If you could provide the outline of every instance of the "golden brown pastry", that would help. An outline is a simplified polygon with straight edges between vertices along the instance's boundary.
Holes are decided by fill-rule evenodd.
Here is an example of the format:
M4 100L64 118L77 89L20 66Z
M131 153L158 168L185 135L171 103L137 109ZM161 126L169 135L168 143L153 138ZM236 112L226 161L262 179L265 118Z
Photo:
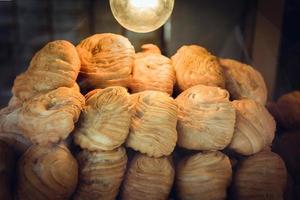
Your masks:
M120 185L123 179L124 174L126 169L127 158L125 148L121 147L111 151L100 151L90 152L85 150L79 153L77 157L79 164L79 184L76 192L73 198L75 200L92 200L96 199L107 200L115 200L118 193Z
M282 159L276 154L272 152L268 151L264 151L249 157L242 161L237 170L235 175L234 182L234 187L235 199L240 200L249 200L247 199L256 200L267 199L278 200L282 200L283 198L287 178L287 174L285 165Z
M81 148L91 150L89 151L100 150L112 150L118 147L124 143L128 135L131 119L130 101L130 97L126 89L118 86L114 86L103 89L97 89L90 92L86 95L86 105L82 114L79 128L75 132L75 143L81 146Z
M278 99L276 103L272 103L268 104L268 107L270 111L280 125L288 129L291 129L300 128L300 91L294 91L283 95Z
M135 93L147 90L153 90L165 92L169 94L173 94L173 86L175 83L176 79L175 75L175 71L171 63L170 59L162 55L161 54L159 48L156 46L151 44L147 44L142 46L143 51L136 54L133 67L132 78L130 86L131 91Z
M32 141L34 143L40 144L55 143L66 138L74 128L74 123L78 120L81 110L84 105L84 97L74 89L65 87L62 87L47 93L38 95L18 106L8 106L0 111L0 132L21 134Z
M188 46L182 46L172 58L172 62L176 72L177 84L180 90L183 91L193 86L201 84L211 86L217 86L223 88L225 87L225 84L223 76L221 67L216 57L210 54L205 48L195 45L190 45Z
M245 99L243 100L238 100L231 102L236 111L236 121L235 128L232 140L229 146L229 148L240 154L245 155L251 155L256 153L260 151L264 148L271 145L274 138L275 128L276 130L276 124L273 118L263 105L252 100Z
M15 157L13 149L8 145L0 139L0 199L3 200L12 200L13 198L13 192L12 187L14 170L15 166Z
M170 155L173 151L176 144L177 138L176 126L177 120L177 106L174 99L167 94L162 92L156 91L146 91L138 93L132 95L131 98L133 106L133 115L129 135L126 141L126 145L132 148L137 151L144 153L152 157L160 157L166 155Z
M31 146L21 158L19 162L18 177L17 191L18 199L23 200L43 200L47 199L52 200L64 200L70 198L75 189L77 184L78 174L78 167L77 163L75 159L66 147L61 145L59 146L45 147L39 146Z
M190 88L181 93L175 100L178 106L178 122L177 126L178 138L178 145L187 149L200 150L220 150L225 148L231 141L234 129L235 119L235 111L229 100L229 95L227 91L218 87L199 85Z
M108 33L103 34L96 34L85 39L76 47L81 61L81 75L84 77L91 87L98 88L104 88L110 86L128 86L130 79L135 52L134 48L131 44L128 39L120 35Z
M84 105L85 99L80 93L75 90L71 88L62 87L47 93L36 96L28 101L24 103L20 113L19 120L18 124L21 129L24 136L29 138L33 143L42 144L51 143L55 143L66 138L71 133L74 128L74 123L76 123L79 117L81 111Z
M172 162L169 157L155 158L148 157L142 154L136 154L131 162L124 181L123 185L122 196L122 200L143 200L147 199L156 200L165 200L168 198L174 179L175 171Z
M72 87L75 83L80 67L80 61L76 49L72 44L67 41L62 40L58 40L49 43L34 55L27 70L16 78L12 90L13 94L22 101L25 101L38 94L48 92L52 90L56 89L60 87Z
M251 99L256 101L264 105L267 99L267 90L266 85L262 76L259 71L255 70L254 68L249 65L244 64L234 60L228 59L221 59L219 60L224 72L226 87L230 94L232 99L236 100L243 99Z
M198 153L185 159L180 161L176 169L176 189L179 199L184 200L217 200L226 199L226 191L229 186L231 182L232 176L232 171L230 161L228 157L224 154L218 151L213 152L208 152Z

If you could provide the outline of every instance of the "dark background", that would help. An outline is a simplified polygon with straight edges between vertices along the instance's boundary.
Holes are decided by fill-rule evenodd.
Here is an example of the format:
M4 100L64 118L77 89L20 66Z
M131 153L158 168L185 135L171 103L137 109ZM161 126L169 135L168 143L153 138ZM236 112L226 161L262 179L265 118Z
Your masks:
M294 0L226 0L222 1L216 0L175 0L174 12L165 26L154 32L146 34L138 34L127 31L118 24L111 14L108 0L0 0L0 107L5 106L11 95L10 91L15 77L27 68L34 53L51 40L62 39L69 40L75 45L83 39L95 33L111 32L126 35L138 50L141 44L150 42L159 45L165 55L170 56L174 54L179 47L185 44L197 44L207 48L216 55L222 57L234 58L252 65L262 72L269 89L269 99L276 99L279 95L295 89L299 89L300 55L300 33L299 29L300 9L300 1Z

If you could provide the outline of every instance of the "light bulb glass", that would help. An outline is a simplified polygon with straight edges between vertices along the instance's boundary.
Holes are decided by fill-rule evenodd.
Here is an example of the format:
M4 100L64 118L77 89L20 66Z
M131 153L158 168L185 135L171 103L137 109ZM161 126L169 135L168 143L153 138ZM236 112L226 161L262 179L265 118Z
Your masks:
M110 6L113 14L117 21L124 27L129 30L142 33L154 31L163 25L167 21L171 14L173 9L174 4L174 0L110 0Z

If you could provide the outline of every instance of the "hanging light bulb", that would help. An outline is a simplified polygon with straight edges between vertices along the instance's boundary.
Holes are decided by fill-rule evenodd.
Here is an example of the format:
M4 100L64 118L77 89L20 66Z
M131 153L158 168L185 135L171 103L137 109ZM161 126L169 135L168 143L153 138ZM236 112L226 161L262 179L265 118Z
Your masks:
M154 31L163 25L167 21L171 14L173 9L174 4L174 0L110 0L110 6L113 14L117 21L124 27L129 30L142 33Z

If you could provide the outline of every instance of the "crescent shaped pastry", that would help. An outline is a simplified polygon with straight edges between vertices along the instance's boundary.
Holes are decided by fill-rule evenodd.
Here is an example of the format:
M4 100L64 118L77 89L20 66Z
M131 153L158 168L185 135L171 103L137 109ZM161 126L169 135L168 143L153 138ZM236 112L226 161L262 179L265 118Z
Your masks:
M133 106L133 115L129 135L126 141L126 145L132 148L137 151L144 153L152 157L160 157L166 155L170 155L173 151L175 147L177 139L176 125L177 121L177 106L175 100L166 93L161 92L157 91L146 91L138 93L132 95L131 98Z
M237 170L234 177L234 189L235 199L241 200L248 199L255 200L266 199L279 200L284 199L283 197L287 179L287 174L285 165L282 159L277 154L268 151L264 151L249 157L242 161Z
M14 84L12 89L13 95L20 99L21 101L25 101L38 94L48 92L52 90L56 89L60 87L72 87L75 83L80 67L80 61L76 49L72 44L67 41L62 40L58 40L49 43L36 53L32 59L28 68L25 72L16 77Z
M173 92L173 86L175 83L176 79L175 75L175 71L173 67L170 59L162 55L161 54L159 48L156 46L151 44L147 44L142 46L143 51L136 54L133 66L132 78L130 86L131 91L135 93L147 90L152 90L165 92L171 95Z
M210 54L205 48L195 45L191 45L187 46L183 46L178 50L176 54L172 56L172 62L176 72L177 84L180 90L183 91L193 86L201 84L201 85L216 86L223 88L225 87L225 84L221 67L216 57Z
M231 59L221 59L219 60L224 72L226 87L230 94L232 99L236 100L243 99L251 99L256 101L264 105L267 99L267 90L266 85L262 76L259 71L255 70L254 68L250 66Z
M186 149L199 150L220 150L225 148L230 142L234 131L235 117L235 111L229 100L229 95L227 91L218 87L199 85L197 85L186 90L179 95L175 100L178 106L178 121L177 125L178 139L178 145Z
M15 156L14 151L9 145L4 142L0 140L0 175L1 173L0 180L0 199L3 200L12 200L13 198L13 189L12 187L13 179L15 164Z
M208 152L198 153L194 155L180 161L176 169L176 189L179 199L184 200L197 200L201 199L206 200L217 200L226 199L226 190L230 185L232 177L232 171L230 161L228 157L224 154L218 151L213 152Z
M300 91L294 91L283 95L278 99L276 103L272 103L268 105L268 107L270 111L280 125L287 129L296 129L300 128Z
M76 160L65 146L61 146L45 147L35 145L30 147L21 158L19 162L17 191L18 199L23 200L31 199L38 200L43 200L47 199L52 200L64 200L70 198L75 189L77 184L78 174L78 166Z
M118 86L114 86L103 89L97 89L90 92L86 95L86 105L84 108L80 122L80 126L75 132L75 143L81 146L81 148L86 149L91 151L100 150L112 150L118 147L124 143L128 135L131 119L130 101L130 97L126 89Z
M104 88L110 86L122 86L127 87L129 83L134 59L135 51L133 47L128 39L120 35L108 33L102 34L96 34L85 39L76 47L81 61L81 67L80 71L81 75L85 78L89 85L94 88Z
M131 162L128 170L127 171L123 185L122 196L121 194L123 200L143 200L147 199L156 200L167 200L173 183L174 179L175 172L172 163L168 157L154 158L148 157L142 154L136 154Z
M24 103L20 111L18 118L18 126L24 136L28 138L34 143L40 144L55 143L66 138L71 133L74 128L74 123L76 123L79 117L81 111L84 105L85 99L80 93L75 90L71 88L62 87L47 93L36 96Z
M111 151L100 151L90 152L85 150L79 153L77 157L79 164L80 173L79 174L79 184L76 192L73 198L75 200L90 200L95 199L112 200L116 199L117 193L118 195L120 185L123 179L124 173L125 173L127 160L126 151L123 147L121 147Z
M232 140L229 146L229 148L242 155L251 155L256 153L260 151L266 147L271 145L274 138L275 131L276 127L276 123L271 115L262 104L258 103L253 100L243 99L245 100L236 100L232 102L232 104L236 111L236 121L235 128Z

